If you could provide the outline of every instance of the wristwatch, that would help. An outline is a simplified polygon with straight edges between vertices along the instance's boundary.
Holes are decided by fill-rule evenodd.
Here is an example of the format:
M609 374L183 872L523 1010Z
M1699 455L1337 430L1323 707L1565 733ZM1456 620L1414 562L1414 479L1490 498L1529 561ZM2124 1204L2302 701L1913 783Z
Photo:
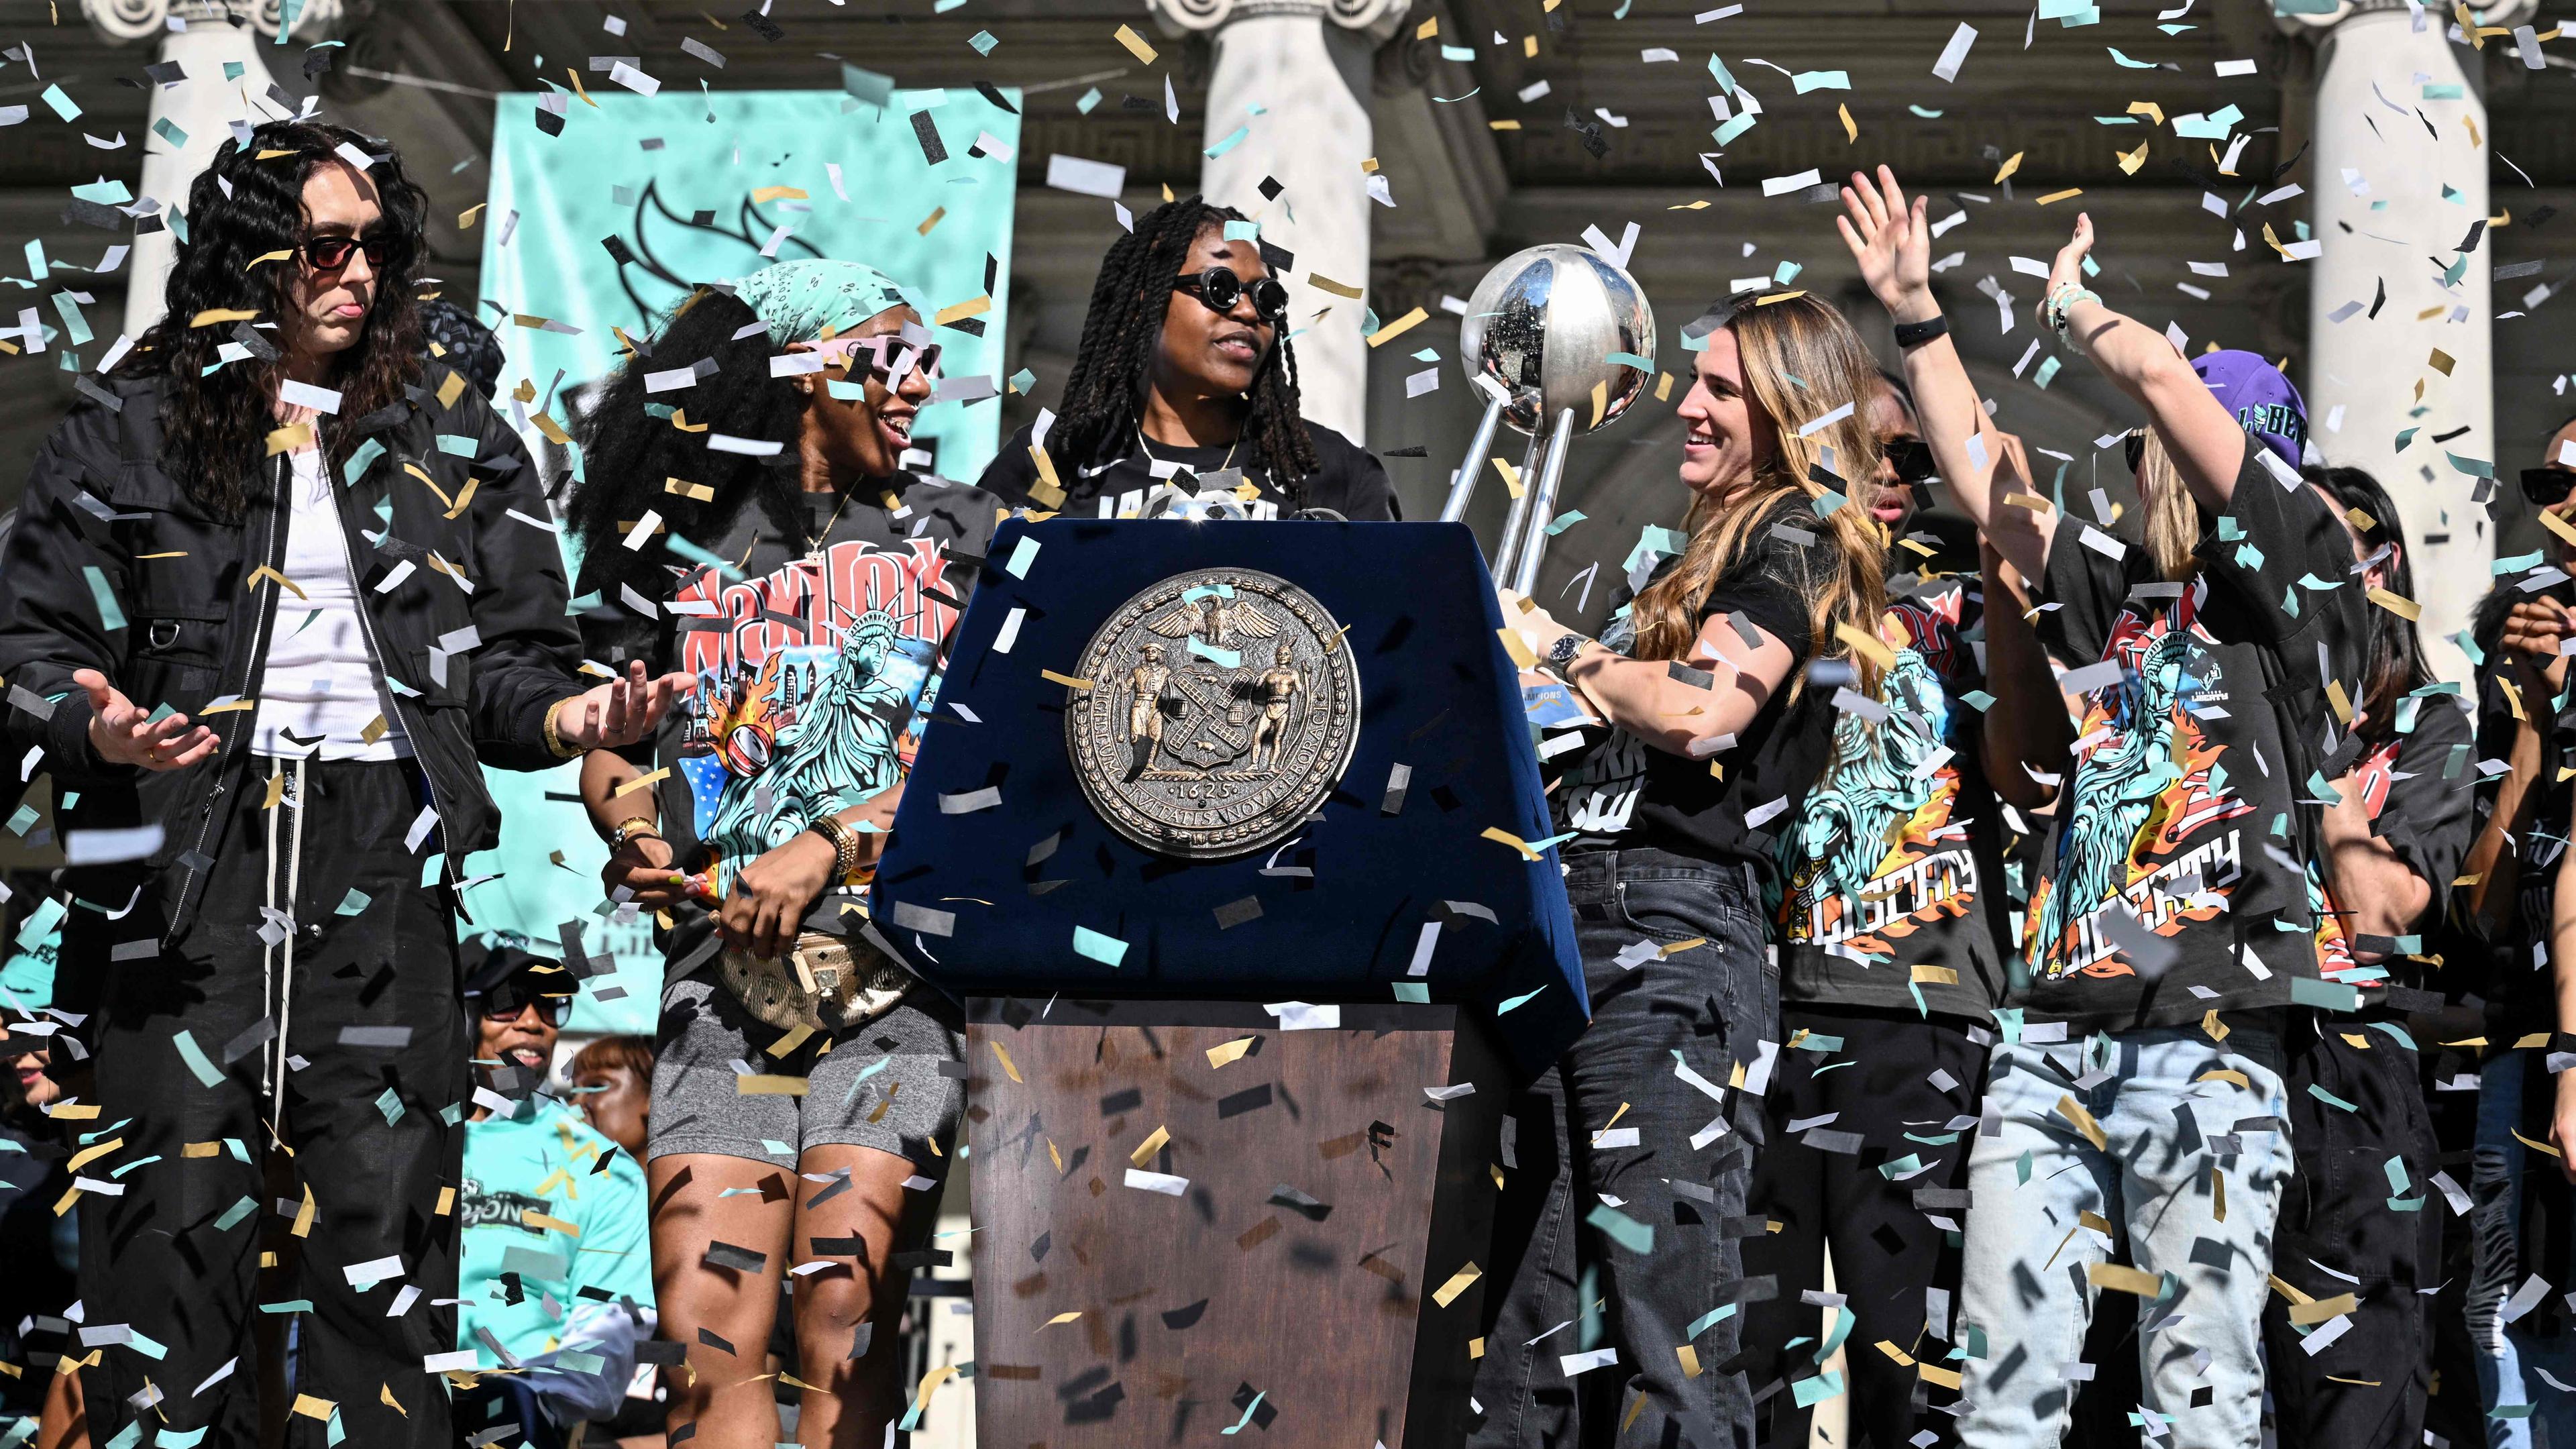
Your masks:
M1552 670L1563 676L1572 661L1584 647L1596 641L1576 633L1570 632L1559 637L1550 647L1546 661Z

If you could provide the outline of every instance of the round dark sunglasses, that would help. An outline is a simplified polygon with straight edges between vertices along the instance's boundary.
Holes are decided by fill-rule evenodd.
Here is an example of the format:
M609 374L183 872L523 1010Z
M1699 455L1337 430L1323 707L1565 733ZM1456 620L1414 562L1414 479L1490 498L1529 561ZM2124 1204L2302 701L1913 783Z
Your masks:
M516 1019L527 1005L535 1005L542 1020L549 1026L560 1026L569 1004L569 998L559 994L549 996L521 983L513 981L504 983L483 995L480 1011L485 1018L496 1021Z
M1937 467L1928 444L1918 439L1900 438L1883 445L1883 453L1900 481L1906 485L1917 486L1937 481Z
M1174 281L1174 290L1191 294L1212 310L1221 314L1229 313L1246 294L1251 297L1256 315L1263 322L1276 324L1284 319L1288 305L1287 289L1274 278L1264 277L1247 284L1228 267L1212 267L1199 274L1181 276Z
M943 346L938 344L916 347L896 334L882 334L853 342L848 354L857 369L876 381L891 388L898 371L908 377L915 371L935 381L939 377Z
M2547 508L2563 502L2576 487L2576 471L2553 466L2522 469L2519 482L2524 496L2533 506Z
M390 243L381 237L362 238L333 235L310 237L299 244L297 250L306 264L319 271L336 271L346 266L353 253L363 252L371 268L382 268L390 257L392 249Z

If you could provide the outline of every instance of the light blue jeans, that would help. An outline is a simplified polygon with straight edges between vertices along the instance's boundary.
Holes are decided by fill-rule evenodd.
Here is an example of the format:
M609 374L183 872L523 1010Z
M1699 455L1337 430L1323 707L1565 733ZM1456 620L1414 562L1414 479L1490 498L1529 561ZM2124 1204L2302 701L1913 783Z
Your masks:
M2541 1339L2502 1319L2504 1301L2534 1272L2547 1273L2547 1265L2519 1261L2527 1152L2512 1131L2523 1119L2528 1064L2538 1053L2513 1050L2492 1053L2483 1064L2472 1176L2473 1277L2466 1309L2483 1407L2491 1413L2500 1406L2532 1406L2527 1413L2486 1419L2489 1449L2569 1449L2576 1444L2576 1396L2554 1390L2538 1374L2544 1370L2562 1383L2576 1383L2576 1334Z
M2161 1280L2153 1294L2112 1296L2140 1314L2140 1371L2147 1409L2172 1420L2166 1449L2250 1449L2259 1443L2263 1380L2260 1323L2272 1258L2272 1231L2282 1186L2294 1171L2282 1080L2270 1065L2241 1049L2254 1034L2241 1030L2217 1045L2196 1026L2110 1033L2055 1046L1998 1043L1992 1053L1985 1122L1971 1157L1960 1340L1972 1355L1964 1365L1959 1441L1968 1449L2056 1449L2068 1429L2074 1384L2066 1375L2080 1360L2097 1293L2087 1269L2113 1260L2111 1240L2080 1218L2098 1214L2127 1246L2131 1266Z

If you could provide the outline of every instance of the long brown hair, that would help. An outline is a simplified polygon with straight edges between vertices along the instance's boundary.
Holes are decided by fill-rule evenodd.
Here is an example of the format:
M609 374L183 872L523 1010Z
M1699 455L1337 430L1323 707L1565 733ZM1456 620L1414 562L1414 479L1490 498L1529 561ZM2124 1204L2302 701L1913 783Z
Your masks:
M2201 531L2198 506L2155 427L2143 429L2143 445L2136 475L2142 510L2144 544L2161 578L2168 582L2187 582L2197 571L2196 549Z
M1875 638L1885 605L1883 537L1867 513L1881 454L1866 411L1882 380L1876 360L1840 313L1814 297L1798 294L1735 305L1725 325L1735 332L1749 402L1770 418L1777 436L1774 455L1756 464L1750 481L1725 500L1697 496L1685 521L1691 537L1679 563L1641 591L1632 604L1638 659L1685 659L1699 632L1698 612L1718 581L1741 563L1759 528L1786 502L1804 504L1823 497L1826 487L1810 479L1830 446L1835 476L1848 500L1824 518L1802 517L1798 525L1825 536L1813 547L1836 551L1812 566L1806 590L1810 658L1851 655L1861 693L1875 693L1880 671L1872 659L1849 649L1836 636L1837 625L1848 625ZM1848 406L1847 415L1805 437L1797 432L1803 422ZM1790 698L1803 685L1803 676L1790 681Z

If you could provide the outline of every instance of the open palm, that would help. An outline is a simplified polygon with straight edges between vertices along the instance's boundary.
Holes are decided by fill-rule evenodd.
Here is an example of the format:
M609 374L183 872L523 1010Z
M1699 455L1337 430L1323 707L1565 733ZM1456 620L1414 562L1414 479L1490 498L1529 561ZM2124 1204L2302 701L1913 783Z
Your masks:
M1925 217L1927 198L1917 197L1909 204L1890 167L1880 166L1876 183L1857 171L1841 192L1847 215L1837 218L1837 226L1873 295L1893 314L1929 296L1929 230Z

